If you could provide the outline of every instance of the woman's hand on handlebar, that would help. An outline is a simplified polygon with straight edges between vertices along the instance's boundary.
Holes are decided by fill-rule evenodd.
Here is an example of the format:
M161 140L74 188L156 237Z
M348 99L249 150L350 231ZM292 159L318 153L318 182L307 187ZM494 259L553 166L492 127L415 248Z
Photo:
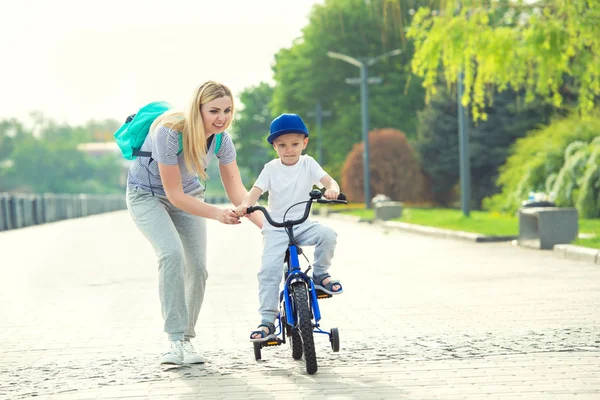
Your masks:
M329 189L325 191L323 196L327 199L330 200L334 200L338 199L339 193L340 192L333 190Z
M217 220L222 223L225 224L240 224L241 222L238 215L233 211L235 210L227 209L221 209L217 215Z

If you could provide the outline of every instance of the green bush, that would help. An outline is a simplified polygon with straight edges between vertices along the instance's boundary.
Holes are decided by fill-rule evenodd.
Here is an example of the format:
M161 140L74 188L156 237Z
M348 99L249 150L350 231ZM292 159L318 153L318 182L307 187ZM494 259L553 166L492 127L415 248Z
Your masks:
M576 205L580 213L583 218L600 218L600 136L595 138L590 146L592 148L591 155L588 159L585 167L585 171L581 179L581 184L576 202Z
M591 148L588 144L578 140L569 144L565 151L564 164L556 176L551 187L548 181L546 187L549 193L554 193L555 197L555 201L558 206L565 207L569 207L574 205L580 180L585 170L586 163L590 155Z
M484 208L498 211L513 212L517 210L530 191L548 191L549 188L558 189L562 197L559 202L566 202L578 203L578 188L583 193L583 186L586 185L586 199L598 191L598 179L595 184L593 171L588 173L590 161L586 161L585 152L591 153L589 146L594 139L600 135L600 117L596 115L587 117L572 115L566 118L554 121L549 125L533 131L526 137L517 140L506 163L500 169L500 174L497 183L501 188L501 192L484 200ZM577 180L583 175L575 175L580 171L585 170L584 176L589 176L590 182L586 184L583 179ZM569 166L564 169L565 164Z
M551 187L549 191L555 193L556 198L555 201L558 206L567 207L577 207L582 218L596 218L600 216L600 202L597 200L600 193L600 135L588 144L581 141L576 141L568 145L565 154L565 162L551 186L547 182L547 187Z

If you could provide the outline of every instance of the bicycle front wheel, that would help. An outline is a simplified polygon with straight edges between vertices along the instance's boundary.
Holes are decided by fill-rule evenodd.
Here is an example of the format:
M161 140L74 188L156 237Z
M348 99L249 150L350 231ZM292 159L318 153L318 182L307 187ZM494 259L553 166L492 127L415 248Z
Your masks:
M308 291L306 285L302 283L293 285L293 293L296 317L300 334L302 340L307 373L312 374L316 373L318 368L314 343L312 317L308 295Z

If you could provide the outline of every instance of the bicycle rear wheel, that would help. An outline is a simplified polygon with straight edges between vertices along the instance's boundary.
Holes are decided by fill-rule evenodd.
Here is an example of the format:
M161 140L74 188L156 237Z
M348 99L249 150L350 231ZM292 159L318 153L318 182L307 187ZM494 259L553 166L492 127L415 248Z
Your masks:
M295 309L300 335L302 340L307 373L312 374L316 373L318 368L314 343L312 317L311 310L309 304L308 291L306 285L302 283L293 285L293 293Z

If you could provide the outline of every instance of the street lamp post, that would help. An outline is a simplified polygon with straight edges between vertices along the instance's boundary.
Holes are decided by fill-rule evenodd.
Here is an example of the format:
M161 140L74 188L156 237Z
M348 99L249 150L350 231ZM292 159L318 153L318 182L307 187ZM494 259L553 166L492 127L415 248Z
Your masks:
M370 184L369 161L369 155L368 132L369 128L368 113L368 83L381 83L381 78L368 79L368 67L372 66L382 59L400 54L401 50L397 49L377 56L358 59L339 53L329 51L327 55L331 58L339 59L356 66L360 69L361 101L362 127L362 136L364 144L363 153L363 176L364 186L365 206L368 210L370 207ZM346 83L356 83L355 79L346 79Z
M310 117L316 117L317 142L318 144L318 161L320 165L323 165L323 151L322 153L323 144L322 135L323 137L322 126L322 118L332 116L331 111L327 110L322 110L321 103L317 100L315 112L309 112L306 114Z
M459 167L460 177L461 199L461 204L463 215L467 217L470 215L471 183L470 164L469 139L467 129L466 112L462 103L462 98L464 89L463 78L463 72L460 71L457 82L457 104L459 135Z

